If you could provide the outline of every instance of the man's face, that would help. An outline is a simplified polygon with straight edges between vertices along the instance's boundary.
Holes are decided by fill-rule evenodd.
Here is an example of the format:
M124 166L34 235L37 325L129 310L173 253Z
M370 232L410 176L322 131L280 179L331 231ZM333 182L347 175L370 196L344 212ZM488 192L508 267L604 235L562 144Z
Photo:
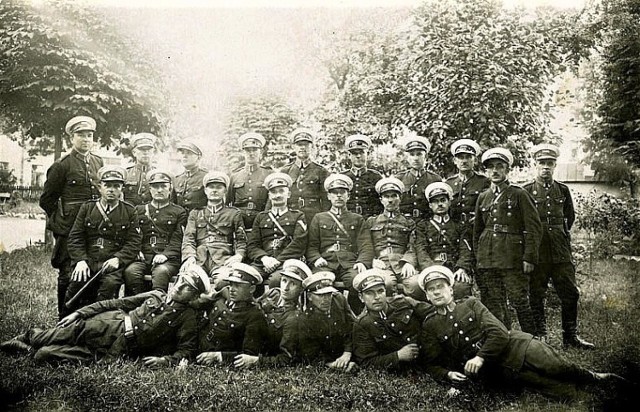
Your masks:
M89 130L85 130L83 131L78 131L73 133L71 139L73 148L78 152L83 154L89 152L93 145L94 132Z
M380 199L385 211L394 212L398 210L399 208L401 197L399 192L393 191L386 191L381 194Z
M211 182L206 185L204 189L206 195L208 200L214 202L218 202L223 201L226 193L226 187L223 183L215 182Z
M347 202L349 198L349 190L342 188L338 188L336 189L332 189L328 192L327 197L331 203L332 207L338 208L342 208L346 207Z
M536 171L538 177L544 180L549 180L553 178L553 174L555 170L556 166L556 161L552 159L544 159L536 161Z
M243 283L231 281L229 284L229 296L231 301L238 302L250 301L253 297L253 293L255 290L255 286L248 283Z
M432 211L435 215L445 215L449 210L451 203L451 201L447 195L445 194L432 197L429 201L429 206Z
M181 303L187 303L199 296L199 291L185 280L183 276L179 276L175 284L170 288L168 292L168 296L169 300Z
M285 206L291 194L289 188L285 186L281 186L270 189L268 193L270 201L271 201L272 207L280 208Z
M353 167L357 168L361 168L366 166L368 157L367 153L364 150L360 149L354 149L349 151L349 157L351 161Z
M376 312L379 312L386 309L387 303L386 289L384 285L379 285L368 289L364 291L359 294L360 299L365 305L368 310Z
M454 156L454 163L458 170L458 171L462 173L472 171L476 163L476 156L468 153L459 153Z
M419 149L413 149L407 152L407 158L410 168L417 170L421 170L425 167L427 159L427 154L425 150Z
M122 194L123 184L122 182L114 181L109 181L105 182L100 182L99 190L103 199L108 202L113 202L120 199Z
M299 297L303 290L301 281L291 278L287 276L281 276L280 285L281 290L282 294L282 299L286 301L297 301Z
M188 150L180 149L178 151L180 155L180 160L182 165L185 169L189 169L193 168L197 166L200 158L197 154Z
M332 299L332 293L324 293L320 294L312 293L308 293L308 297L313 307L320 311L325 313L330 311Z
M150 187L150 191L152 199L159 202L165 202L169 200L171 193L171 183L151 183L149 187Z
M250 147L251 148L247 148L243 149L245 156L245 164L248 165L256 165L260 162L261 156L261 150L260 148Z
M132 153L136 160L138 164L145 165L145 166L150 164L152 157L154 153L154 149L150 147L139 147L132 149Z
M453 299L453 290L451 286L443 279L437 279L431 281L427 283L426 288L426 294L427 298L434 306L438 307L442 307L448 305Z
M309 159L311 151L311 146L312 148L311 142L305 141L301 141L294 144L294 147L297 159L302 160L300 161L305 161Z
M507 177L509 170L508 164L498 159L490 159L484 163L485 168L488 176L492 183L498 184L505 180Z

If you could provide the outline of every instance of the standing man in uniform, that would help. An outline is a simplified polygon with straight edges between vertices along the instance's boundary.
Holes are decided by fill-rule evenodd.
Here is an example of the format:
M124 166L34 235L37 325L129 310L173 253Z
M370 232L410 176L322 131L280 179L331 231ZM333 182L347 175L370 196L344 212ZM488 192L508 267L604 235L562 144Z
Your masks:
M234 263L240 263L246 254L247 242L242 216L237 208L226 206L224 201L229 183L229 177L223 172L212 171L206 174L201 183L204 187L208 202L206 206L190 211L182 242L182 267L186 269L191 265L197 264L211 275L217 269L223 266L231 267Z
M132 154L135 159L135 165L126 168L127 174L124 191L124 199L134 205L140 205L151 201L151 195L147 178L147 174L153 167L152 161L155 150L156 137L150 133L140 133L131 137Z
M478 173L474 170L477 163L477 159L481 152L480 146L474 141L470 139L459 139L452 144L450 149L453 156L453 161L459 173L446 179L446 183L453 189L453 198L451 202L450 216L454 220L462 224L467 229L469 234L472 232L476 201L480 193L489 188L491 182L487 177Z
M365 270L371 266L374 255L370 235L364 228L364 218L360 215L347 211L347 203L353 183L349 177L341 174L332 174L324 181L324 186L332 206L329 211L318 213L313 219L309 227L309 234L306 258L314 271L330 271L335 274L337 280L344 282L345 286L349 291L349 301L355 313L359 313L362 308L362 303L358 300L357 295L351 284L356 274Z
M207 200L202 182L207 170L200 167L200 162L202 155L200 148L192 142L182 141L177 145L177 150L180 155L180 159L185 171L175 177L175 182L176 204L184 208L188 213L194 209L206 206Z
M516 310L521 329L525 332L536 334L536 328L529 300L529 290L530 277L538 261L538 252L542 234L542 227L538 213L528 192L520 187L510 184L507 178L513 162L513 156L509 150L502 148L494 148L486 151L482 157L482 162L487 171L491 184L490 189L480 194L475 211L473 248L476 253L478 275L486 290L486 296L480 296L487 308L503 323L508 326L507 297Z
M277 172L267 176L264 181L264 186L268 192L270 207L268 211L259 212L253 223L253 229L248 235L247 254L252 266L256 268L265 278L278 270L284 261L290 259L300 259L305 255L307 244L307 226L304 213L298 210L291 210L287 207L292 181L288 174ZM270 287L277 287L281 281L276 273L270 280Z
M81 207L69 235L68 248L73 270L66 298L67 302L78 293L91 277L101 271L102 273L95 282L96 287L90 287L79 301L86 304L115 298L124 281L123 270L137 257L141 247L141 236L137 213L134 206L127 202L121 200L126 171L120 166L105 166L99 170L101 199L85 202ZM81 304L69 309L84 306Z
M351 163L351 169L341 173L351 178L354 184L354 188L347 205L348 210L361 215L366 219L369 217L377 215L382 212L382 208L375 190L375 185L383 177L380 173L374 170L367 168L369 151L372 146L371 139L367 136L359 134L348 136L345 143L345 148L348 152Z
M152 199L149 203L136 206L136 210L139 220L139 226L142 232L141 255L142 259L138 259L127 266L124 273L126 295L134 295L146 291L144 276L149 273L153 276L151 280L153 290L162 290L166 292L171 278L178 273L181 262L181 248L183 236L183 229L186 225L187 219L186 211L181 207L171 202L172 184L172 175L168 172L157 168L148 172L145 180L149 183Z
M530 292L531 307L535 318L538 335L546 337L547 333L544 303L549 280L553 280L554 288L561 302L561 313L564 347L570 346L585 349L594 349L595 345L580 338L577 333L577 322L579 292L576 282L575 269L571 253L570 231L575 219L574 206L569 188L564 184L554 180L553 175L560 152L558 146L547 144L541 144L532 149L537 175L534 181L523 187L532 195L542 223L543 232L539 253L538 263L531 275Z
M400 206L400 211L406 216L414 219L423 218L430 216L430 211L427 200L424 197L424 189L431 183L443 181L440 176L427 170L426 166L431 145L427 139L416 134L412 134L405 139L404 146L404 150L407 154L407 158L410 168L395 175L395 177L402 181L405 187Z
M249 233L253 226L253 222L259 212L264 211L266 206L268 197L267 190L263 184L266 177L271 173L271 169L261 166L260 162L262 155L262 151L266 142L264 137L260 134L251 132L243 134L239 139L239 143L244 153L244 167L231 173L229 192L227 198L229 204L237 208L241 211L247 233Z
M306 221L310 222L317 212L325 211L328 208L325 191L323 185L329 173L323 166L311 161L310 156L313 145L313 133L310 129L299 128L293 131L291 135L295 149L296 159L291 163L283 167L281 171L288 174L292 180L291 196L289 200L289 207L293 209L300 210L305 213Z
M55 242L51 260L52 266L59 271L57 283L58 317L61 319L69 313L65 306L65 297L70 280L71 262L68 251L68 236L81 205L88 200L97 200L100 195L98 189L99 180L97 174L98 170L104 165L101 158L89 152L94 143L94 133L96 129L96 121L88 116L78 116L69 120L65 127L65 131L70 137L72 144L72 151L59 159L47 170L47 176L39 204L47 216L47 229L52 230Z

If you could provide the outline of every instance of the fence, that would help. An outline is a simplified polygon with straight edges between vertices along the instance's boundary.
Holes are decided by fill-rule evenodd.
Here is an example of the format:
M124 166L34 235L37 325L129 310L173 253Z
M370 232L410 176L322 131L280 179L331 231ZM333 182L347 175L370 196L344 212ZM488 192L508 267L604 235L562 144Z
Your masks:
M3 202L16 202L21 201L38 202L43 190L42 187L30 186L0 185L0 200Z

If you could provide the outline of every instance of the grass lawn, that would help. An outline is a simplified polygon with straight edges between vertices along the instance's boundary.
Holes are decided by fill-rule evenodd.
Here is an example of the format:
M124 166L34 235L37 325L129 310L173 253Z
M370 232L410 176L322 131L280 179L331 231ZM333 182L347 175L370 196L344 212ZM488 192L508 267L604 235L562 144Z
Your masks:
M57 410L287 410L353 410L357 411L408 410L502 410L507 411L622 410L635 400L635 393L621 393L611 386L594 387L582 400L564 403L527 392L514 393L472 385L455 398L446 398L447 389L419 372L396 374L361 369L354 374L346 375L314 367L295 367L245 371L189 365L182 367L150 370L134 362L91 365L38 365L30 357L0 354L0 409L44 411ZM582 294L580 313L582 335L598 345L595 351L567 350L566 357L599 371L614 371L636 381L640 374L640 327L637 323L640 299L638 282L639 262L595 262L592 267L592 274L578 273ZM34 247L0 255L0 340L6 340L32 326L49 327L56 322L55 271L49 266L48 253ZM551 344L560 348L561 340L557 299L552 295L549 301Z

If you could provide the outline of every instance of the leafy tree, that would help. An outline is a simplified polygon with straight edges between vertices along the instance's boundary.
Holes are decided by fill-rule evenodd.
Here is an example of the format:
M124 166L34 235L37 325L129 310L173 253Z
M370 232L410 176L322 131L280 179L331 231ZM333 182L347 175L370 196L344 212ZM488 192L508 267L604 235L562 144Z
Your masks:
M405 126L430 140L433 145L431 158L433 167L445 175L451 165L448 147L456 139L466 137L476 139L485 148L497 145L509 146L521 163L528 143L555 140L549 133L551 92L549 88L555 77L577 62L582 48L575 13L542 8L531 15L523 10L508 11L501 7L501 2L492 0L427 1L411 18L392 32L371 31L364 36L368 42L351 42L350 59L340 61L343 74L335 84L334 100L324 104L319 116L322 122L328 119L326 134L333 136L338 146L343 142L345 131L371 131L379 142L388 142L400 137Z
M101 146L115 145L123 132L149 131L162 136L164 95L161 77L145 61L143 52L133 47L130 41L120 36L105 17L89 9L65 0L56 0L32 6L20 0L5 0L0 3L0 114L13 125L6 131L11 132L20 129L25 136L37 140L42 153L55 152L56 158L60 156L66 121L76 115L89 115L98 121L97 134Z
M633 198L638 196L637 184L640 178L640 13L640 0L604 0L591 11L590 34L594 37L595 49L591 58L593 63L587 77L586 90L586 102L583 114L583 119L589 127L590 137L585 142L585 147L588 152L588 159L596 172L612 181L628 184Z

